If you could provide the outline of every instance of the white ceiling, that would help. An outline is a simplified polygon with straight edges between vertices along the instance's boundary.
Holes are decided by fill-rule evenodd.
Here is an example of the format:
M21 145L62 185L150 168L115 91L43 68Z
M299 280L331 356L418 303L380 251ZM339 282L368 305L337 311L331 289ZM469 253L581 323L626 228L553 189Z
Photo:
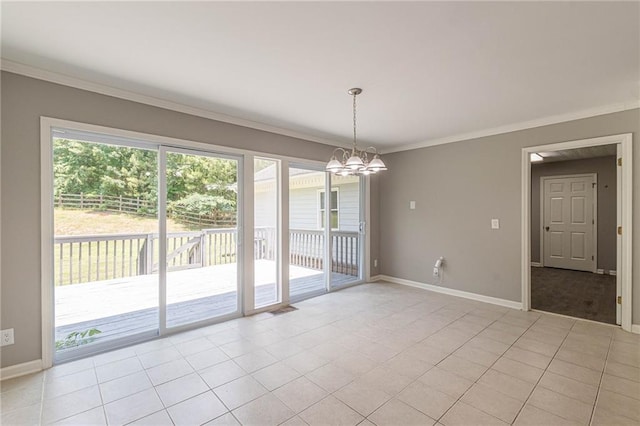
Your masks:
M7 60L154 97L298 132L315 140L348 141L351 134L351 100L345 90L358 85L365 91L358 99L358 133L364 144L374 144L388 151L452 140L463 135L561 116L568 117L588 111L604 111L622 105L637 105L640 95L640 3L541 2L537 3L400 3L396 2L340 3L147 2L133 3L10 3L2 1L2 57Z

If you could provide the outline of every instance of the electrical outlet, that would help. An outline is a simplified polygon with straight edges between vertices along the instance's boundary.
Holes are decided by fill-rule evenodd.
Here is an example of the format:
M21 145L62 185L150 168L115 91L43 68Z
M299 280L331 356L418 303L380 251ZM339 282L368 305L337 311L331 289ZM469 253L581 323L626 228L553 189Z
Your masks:
M374 259L374 267L377 268L378 266L378 260L376 259Z
M435 267L433 269L433 276L435 277L439 277L439 268Z
M0 331L0 346L5 346L14 344L14 329L13 328L9 329Z

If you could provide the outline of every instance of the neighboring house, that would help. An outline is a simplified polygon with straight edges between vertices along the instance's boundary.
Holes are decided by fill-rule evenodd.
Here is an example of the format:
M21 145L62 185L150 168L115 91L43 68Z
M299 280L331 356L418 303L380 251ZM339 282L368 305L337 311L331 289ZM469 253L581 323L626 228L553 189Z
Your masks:
M289 216L290 230L319 230L324 229L324 192L325 172L291 168L289 175L289 182L290 192L289 197L290 209ZM357 232L359 228L359 178L354 176L332 176L331 219L332 230L336 230L348 232ZM275 189L275 166L270 166L255 173L255 227L271 227L275 222L276 206Z
M289 169L289 195L290 253L293 264L317 268L321 268L324 243L325 194L324 187L326 175L325 171L318 171L294 168ZM358 234L360 219L360 203L359 178L354 176L332 176L331 217L330 221L332 226L332 258L333 270L356 275L360 261L360 252ZM276 206L277 199L275 189L276 166L269 166L255 173L254 180L255 185L254 202L256 238L264 239L264 258L272 258L275 248L275 240L272 236L275 227L277 211Z

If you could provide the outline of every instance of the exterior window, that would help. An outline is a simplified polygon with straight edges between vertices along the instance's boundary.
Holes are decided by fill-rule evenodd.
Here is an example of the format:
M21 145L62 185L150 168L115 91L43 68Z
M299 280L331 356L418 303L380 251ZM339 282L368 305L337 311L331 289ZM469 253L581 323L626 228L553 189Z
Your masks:
M338 189L331 189L330 209L330 221L332 230L337 230L339 227L339 214L338 193ZM323 229L325 228L325 219L326 217L324 213L325 211L325 191L321 190L319 193L319 218L320 228Z

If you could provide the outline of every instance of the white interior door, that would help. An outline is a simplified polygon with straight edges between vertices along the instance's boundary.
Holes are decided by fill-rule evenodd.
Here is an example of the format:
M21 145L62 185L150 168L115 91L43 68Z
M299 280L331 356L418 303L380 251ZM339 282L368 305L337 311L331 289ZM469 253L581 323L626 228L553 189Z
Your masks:
M543 236L544 266L576 270L595 272L595 251L594 246L595 212L595 191L596 175L577 175L554 178L543 178Z

